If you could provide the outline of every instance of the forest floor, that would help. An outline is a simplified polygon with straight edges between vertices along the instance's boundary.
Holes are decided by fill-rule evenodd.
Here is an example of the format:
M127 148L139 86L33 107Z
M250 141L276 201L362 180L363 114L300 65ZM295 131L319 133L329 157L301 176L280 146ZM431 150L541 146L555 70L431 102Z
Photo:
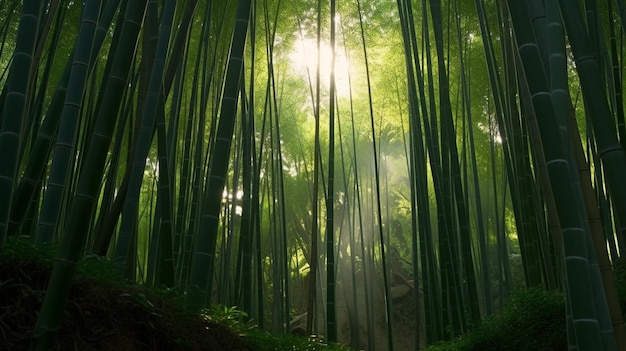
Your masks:
M200 315L187 312L163 293L153 292L128 284L118 284L96 279L91 279L79 274L71 289L64 316L53 349L60 350L102 351L107 350L123 351L138 350L170 350L174 351L215 350L247 351L253 349L242 337L227 327ZM33 327L43 300L50 273L50 267L35 258L9 257L3 254L0 258L0 350L29 350L33 340Z
M347 350L348 348L337 344L326 347L314 340L285 336L275 337L240 323L244 328L231 328L223 324L223 316L184 309L182 294L173 291L146 288L116 280L109 261L94 258L81 261L65 307L65 314L51 350L116 351L170 350L175 351L217 350L231 351L304 350ZM514 296L503 311L484 320L473 332L447 343L434 345L428 350L487 350L566 349L562 296L557 292L540 291L531 289ZM5 248L0 255L0 351L30 350L33 342L33 329L44 298L52 266L53 252L34 248L29 244L13 242L10 249ZM623 311L626 311L626 260L619 260L614 267L614 276ZM225 317L230 318L239 316L227 308ZM235 330L246 330L245 335Z

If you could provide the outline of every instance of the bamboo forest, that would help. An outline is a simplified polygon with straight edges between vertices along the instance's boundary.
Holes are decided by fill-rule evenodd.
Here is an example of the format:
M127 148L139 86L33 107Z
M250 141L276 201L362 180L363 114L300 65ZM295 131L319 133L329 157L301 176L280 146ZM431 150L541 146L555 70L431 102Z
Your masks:
M536 305L547 292L556 297L557 322L542 328L563 335L563 350L626 350L625 308L626 196L626 122L623 92L626 82L626 3L622 0L107 0L0 0L0 259L19 241L51 256L49 277L34 293L28 337L33 350L58 350L59 330L68 318L82 261L108 261L117 280L177 294L183 306L206 309L219 305L267 334L314 337L355 350L420 350L469 335L526 293ZM30 272L14 265L0 273L0 295L14 284L7 271ZM7 339L16 321L0 318L0 338ZM528 308L517 308L513 322L530 313ZM0 298L0 315L15 302Z

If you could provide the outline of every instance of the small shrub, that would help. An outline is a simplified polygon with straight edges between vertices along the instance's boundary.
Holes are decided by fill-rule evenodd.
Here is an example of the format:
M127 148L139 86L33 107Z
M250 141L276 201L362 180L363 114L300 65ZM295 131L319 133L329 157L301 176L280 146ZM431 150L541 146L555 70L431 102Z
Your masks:
M212 321L226 326L241 333L244 333L253 329L257 326L248 320L248 314L245 312L240 310L235 306L230 307L221 305L214 305L207 309L204 309L201 313L204 317Z

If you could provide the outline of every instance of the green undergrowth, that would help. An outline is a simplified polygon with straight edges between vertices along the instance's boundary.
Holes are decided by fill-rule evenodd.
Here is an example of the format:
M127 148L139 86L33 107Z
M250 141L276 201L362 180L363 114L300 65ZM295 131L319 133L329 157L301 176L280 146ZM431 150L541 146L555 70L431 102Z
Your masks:
M474 328L467 333L453 340L436 344L428 347L426 351L526 351L552 351L567 350L566 339L565 310L563 294L557 291L548 291L537 288L532 289L524 289L514 292L505 304L503 310L485 318ZM626 259L617 259L613 266L614 278L623 314L626 310Z
M295 350L314 350L337 351L346 351L351 350L346 346L335 344L329 345L317 339L290 335L276 336L262 331L256 330L247 334L245 337L254 348L255 351L272 351Z
M245 322L245 313L233 307L214 306L206 309L194 310L187 307L181 289L163 289L135 284L119 279L113 261L87 254L77 265L75 278L66 307L65 315L52 350L78 349L83 351L98 350L132 351L139 350L167 350L171 351L220 350L245 351L322 350L341 351L349 349L338 345L326 345L317 339L292 336L275 336L260 330L254 324ZM54 258L54 247L37 247L24 239L9 238L0 255L0 334L3 340L0 344L0 350L27 350L32 343L32 332L47 286Z
M54 350L78 349L83 350L163 350L181 351L204 350L275 351L292 350L315 350L348 351L348 347L339 344L327 345L320 338L288 335L277 336L258 329L254 323L246 322L246 314L234 307L215 306L199 310L187 309L181 289L163 289L141 286L118 279L113 261L86 254L77 266L76 278L69 297L64 318ZM430 346L427 351L554 350L566 350L566 339L563 297L560 292L538 289L525 289L514 292L507 301L503 310L486 318L466 334L451 341ZM10 238L0 255L0 333L3 337L0 350L26 350L32 341L32 330L47 287L47 283L54 258L54 249L37 247L25 240ZM614 265L614 276L623 312L626 311L626 260L617 260Z
M558 292L539 289L525 289L514 293L505 305L503 310L485 318L472 330L458 338L444 343L440 343L429 347L427 351L442 351L451 350L466 351L541 350L566 350L566 338L563 296Z
M306 337L291 335L274 335L266 331L259 330L253 322L244 322L247 316L245 312L239 310L235 307L230 307L215 305L207 309L203 310L203 314L209 318L219 323L227 326L243 337L252 346L255 351L312 350L337 351L350 351L349 347L339 344L328 344L318 337L314 336Z

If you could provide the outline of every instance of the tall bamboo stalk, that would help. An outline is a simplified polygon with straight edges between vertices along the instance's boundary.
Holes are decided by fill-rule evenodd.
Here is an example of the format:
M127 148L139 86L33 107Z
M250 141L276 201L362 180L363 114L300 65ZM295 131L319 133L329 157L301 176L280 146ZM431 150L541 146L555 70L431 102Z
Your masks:
M330 0L330 43L332 55L331 59L330 68L329 107L329 130L328 153L328 181L326 201L326 207L327 211L326 220L326 253L327 265L326 269L327 277L327 337L329 342L333 343L337 342L337 328L335 298L336 285L335 270L335 226L334 222L335 192L335 110L336 93L335 74L336 25L336 0Z
M6 84L6 93L0 118L0 147L3 151L0 155L0 192L4 195L0 201L0 251L5 246L10 212L11 207L22 146L22 122L28 113L28 101L30 94L29 85L34 74L33 57L37 36L40 14L43 3L35 0L27 1L23 3L14 52L9 75Z
M218 226L218 221L225 182L235 121L241 81L242 77L243 55L248 29L251 7L251 0L244 0L239 3L237 11L237 19L234 31L231 50L226 71L225 88L221 103L220 116L216 132L215 147L220 152L212 154L210 172L208 177L210 185L206 190L200 226L202 234L198 237L191 268L189 302L194 305L203 305L206 297L212 290L212 278L214 263L214 257Z
M568 306L572 314L570 334L577 336L569 340L576 341L576 345L570 345L583 350L602 349L615 349L612 332L600 329L600 314L608 314L607 310L601 311L602 304L589 303L598 299L594 294L589 265L589 255L596 255L588 247L587 238L589 234L583 224L579 214L584 211L576 190L572 186L570 168L559 134L557 121L554 115L553 103L548 92L548 87L539 49L531 28L528 10L523 2L508 1L509 12L513 21L518 48L531 93L533 105L537 114L541 116L537 119L548 171L555 198L563 235L566 277L565 288Z

